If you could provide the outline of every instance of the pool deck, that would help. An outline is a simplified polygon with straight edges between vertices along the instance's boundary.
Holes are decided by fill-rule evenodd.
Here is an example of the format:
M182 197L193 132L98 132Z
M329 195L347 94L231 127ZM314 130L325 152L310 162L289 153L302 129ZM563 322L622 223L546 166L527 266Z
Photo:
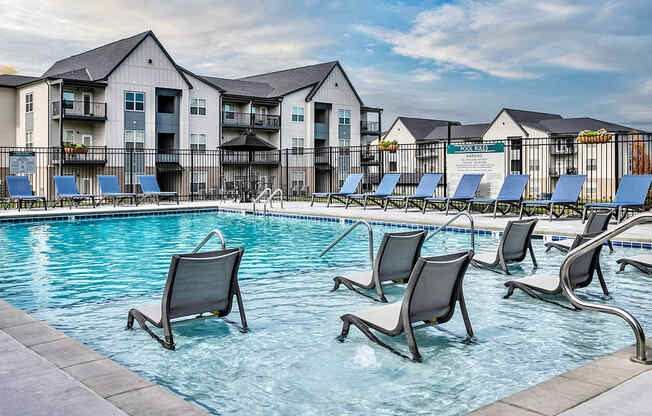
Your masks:
M160 387L153 384L82 344L0 299L0 403L13 415L138 415L203 415L207 413ZM646 393L652 388L652 367L633 363L629 359L635 348L628 347L488 405L471 413L476 416L503 415L560 415L569 416L646 414L650 408ZM268 212L291 215L359 219L371 221L442 226L450 217L437 212L429 212L425 215L415 211L389 210L334 207L326 208L324 203L312 207L306 202L285 202L283 210L277 202ZM252 204L238 204L222 201L205 201L170 205L144 205L136 207L58 208L48 210L0 211L0 220L91 215L131 214L145 211L219 209L251 212ZM571 236L583 230L580 220L540 220L535 233L539 235ZM512 216L493 219L490 214L473 214L476 229L501 231ZM621 242L652 243L652 225L641 225L619 236ZM462 217L454 226L468 228L467 223Z

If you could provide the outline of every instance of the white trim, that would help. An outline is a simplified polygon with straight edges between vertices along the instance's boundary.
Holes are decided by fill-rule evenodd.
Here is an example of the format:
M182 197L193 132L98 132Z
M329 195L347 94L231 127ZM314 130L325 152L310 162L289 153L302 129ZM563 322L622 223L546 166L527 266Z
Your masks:
M87 147L92 147L93 145L93 135L91 134L82 134L81 137L81 144L85 145ZM86 138L90 138L90 140L89 144L86 144L85 141Z
M145 110L146 95L145 92L139 91L128 90L124 90L123 99L123 103L124 111L137 112L144 112ZM133 93L134 95L134 100L128 102L133 102L134 104L134 109L131 110L126 108L127 100L127 96L126 98L127 93ZM136 101L136 94L142 94L143 96L143 109L141 110L137 110L136 107L136 103L140 101Z

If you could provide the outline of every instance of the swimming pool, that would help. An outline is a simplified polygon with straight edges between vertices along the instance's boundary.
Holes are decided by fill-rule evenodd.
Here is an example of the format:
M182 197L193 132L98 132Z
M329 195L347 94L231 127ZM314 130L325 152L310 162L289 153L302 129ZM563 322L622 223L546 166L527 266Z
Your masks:
M631 331L624 321L603 314L569 311L532 299L521 292L504 301L504 275L469 268L464 285L469 313L479 344L465 345L456 338L431 328L415 331L424 362L418 365L399 358L372 343L353 327L345 344L334 341L341 329L340 315L374 306L374 302L342 288L331 294L332 275L369 267L365 227L359 228L321 260L315 255L350 225L329 222L221 213L195 214L0 225L0 297L160 385L215 414L357 414L434 413L448 416L466 412L633 343ZM240 271L241 288L251 332L245 335L216 319L177 324L174 328L177 351L166 351L142 330L124 331L129 307L160 301L171 254L190 251L213 227L223 230L229 246L247 247ZM617 255L603 251L602 264L613 301L638 317L646 329L652 326L648 307L652 290L638 271L615 276L617 258L641 250L616 247ZM469 235L443 232L424 245L423 255L464 250L469 247ZM562 256L558 253L544 253L542 240L534 240L540 271L557 272ZM478 250L495 249L499 240L485 235L475 237ZM405 288L396 285L385 290L390 301L399 300ZM527 259L521 267L513 266L514 278L532 272L531 263ZM460 315L444 326L460 334L465 332ZM398 349L407 350L405 337L381 338ZM395 227L374 226L376 249L384 231L397 231ZM597 282L578 293L601 293Z

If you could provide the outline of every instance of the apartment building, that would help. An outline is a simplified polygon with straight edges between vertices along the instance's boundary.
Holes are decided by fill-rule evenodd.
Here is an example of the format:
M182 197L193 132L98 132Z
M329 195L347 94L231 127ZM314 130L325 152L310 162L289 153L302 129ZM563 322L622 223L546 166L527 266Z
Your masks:
M44 168L60 173L77 175L85 192L95 192L94 174L110 166L128 190L134 186L137 173L156 173L163 190L178 190L188 186L195 192L214 192L224 181L241 175L245 164L252 162L235 153L220 158L206 157L192 158L193 176L188 176L188 158L180 157L179 149L190 149L198 153L218 149L221 144L250 130L278 150L297 149L291 153L302 154L302 148L347 145L358 145L368 137L380 135L380 117L382 109L365 106L342 67L337 61L234 79L198 75L176 63L152 31L148 31L57 61L39 77L7 75L0 77L0 146L34 147L60 149L52 151ZM273 187L281 152L256 155L255 163ZM88 149L85 154L65 153L62 148L82 143ZM306 166L324 165L316 155L305 162ZM297 183L308 183L305 172L294 173ZM115 158L113 149L128 150L129 154ZM327 172L337 167L329 163L316 170Z

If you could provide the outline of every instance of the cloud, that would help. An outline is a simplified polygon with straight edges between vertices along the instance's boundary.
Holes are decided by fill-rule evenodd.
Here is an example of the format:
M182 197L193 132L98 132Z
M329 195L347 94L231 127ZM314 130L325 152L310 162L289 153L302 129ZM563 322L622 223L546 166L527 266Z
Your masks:
M0 75L12 75L17 73L16 69L12 66L7 64L2 64L4 65L0 65Z
M418 68L410 72L410 74L414 81L426 83L438 80L441 78L439 73L434 70L430 70L422 68Z
M542 77L550 67L586 71L617 71L630 70L633 62L650 61L649 52L652 36L636 17L636 13L645 13L645 3L641 1L621 1L597 2L590 0L571 1L567 0L502 0L491 2L476 0L462 0L455 3L443 4L418 14L407 30L393 30L377 26L357 24L354 28L359 32L390 45L394 54L427 61L437 65L448 64L454 69L479 71L499 78L518 79L534 79ZM613 21L622 21L633 25L614 25Z

